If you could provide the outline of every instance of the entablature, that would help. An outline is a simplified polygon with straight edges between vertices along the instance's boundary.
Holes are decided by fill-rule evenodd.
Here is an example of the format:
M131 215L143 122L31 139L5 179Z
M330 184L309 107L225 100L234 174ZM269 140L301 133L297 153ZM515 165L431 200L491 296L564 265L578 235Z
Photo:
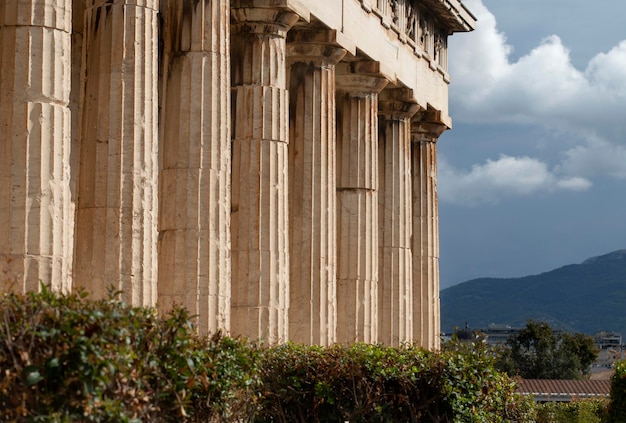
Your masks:
M476 20L459 0L317 0L313 1L295 0L264 0L270 3L277 2L297 4L299 10L306 10L300 25L313 25L336 32L336 40L348 53L344 59L360 58L379 62L382 75L396 86L412 89L416 100L422 109L433 108L441 111L443 120L449 123L448 110L448 85L450 81L448 71L447 38L454 33L474 30Z

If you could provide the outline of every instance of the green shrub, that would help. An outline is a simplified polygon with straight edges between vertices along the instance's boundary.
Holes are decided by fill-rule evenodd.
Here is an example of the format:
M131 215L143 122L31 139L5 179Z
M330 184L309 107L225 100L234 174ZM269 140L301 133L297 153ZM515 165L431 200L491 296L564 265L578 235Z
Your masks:
M477 338L472 342L461 342L457 340L453 340L445 344L441 356L444 363L443 383L446 394L446 400L450 405L455 422L472 423L525 422L534 420L534 405L531 399L515 394L516 382L505 374L497 371L494 366L497 356L495 351L481 339Z
M610 404L609 408L610 414L610 421L615 423L626 422L626 361L619 361L615 363L615 370L611 382Z
M536 423L602 423L608 421L608 401L603 399L586 399L572 402L550 402L536 405L537 413Z
M327 347L287 344L264 348L217 334L209 338L198 337L185 310L175 309L162 317L154 309L130 307L113 295L106 300L88 301L83 294L58 295L43 287L41 293L0 295L0 421L185 422L253 421L262 422L320 421L325 422L447 422L451 423L534 422L536 410L531 399L514 395L515 381L494 369L495 353L479 340L469 344L449 342L441 352L430 352L411 344L396 348L360 343Z
M337 345L328 348L303 346L290 343L266 350L261 368L264 390L263 407L256 421L420 421L428 415L441 416L441 411L437 409L443 397L440 385L442 370L434 354L411 346L393 348L359 343L348 346Z
M113 421L117 422L146 421L203 421L251 414L254 406L254 393L257 385L255 350L238 341L217 335L209 339L201 339L194 335L187 312L176 308L161 319L152 308L132 308L113 296L103 301L87 301L82 294L58 295L42 287L42 292L23 295L4 294L0 299L0 418L10 421Z
M515 382L493 368L494 355L484 344L468 345L456 343L441 353L433 353L412 345L395 348L367 344L337 345L328 348L303 346L290 343L266 350L261 368L264 389L263 406L256 421L285 421L432 422L482 422L531 421L534 412L532 400L515 395Z

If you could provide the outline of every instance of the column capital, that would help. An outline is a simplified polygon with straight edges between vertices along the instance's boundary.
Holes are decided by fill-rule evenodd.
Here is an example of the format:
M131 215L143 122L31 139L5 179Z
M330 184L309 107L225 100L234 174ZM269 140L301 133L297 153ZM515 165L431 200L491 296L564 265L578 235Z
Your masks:
M236 31L279 36L280 37L285 37L287 32L300 18L308 22L310 19L310 13L307 7L299 0L231 0L231 20L233 27Z
M347 51L338 40L338 32L335 30L294 28L287 34L287 60L289 65L296 63L311 63L318 66L329 66L336 65L346 55Z
M357 60L348 62L341 62L337 65L336 72L336 88L338 93L345 92L356 97L362 97L373 94L379 94L389 82L382 72L380 62L367 60Z
M415 98L413 90L409 88L386 88L380 93L378 102L379 110L378 112L379 116L387 120L393 120L408 119L414 116L419 111L420 107L416 99Z
M411 121L411 141L416 142L429 142L436 143L441 134L451 128L442 121L441 112L437 110L429 109L416 113Z
M16 26L47 27L56 30L61 30L68 33L72 32L72 9L71 2L65 1L48 0L40 1L5 1L6 5L3 8L2 14L0 14L0 26L7 26L11 27Z

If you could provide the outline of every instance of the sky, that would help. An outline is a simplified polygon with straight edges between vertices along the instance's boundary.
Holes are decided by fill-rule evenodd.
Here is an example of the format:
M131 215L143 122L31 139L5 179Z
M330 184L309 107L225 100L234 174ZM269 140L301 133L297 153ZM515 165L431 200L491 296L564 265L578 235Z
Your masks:
M438 143L438 179L440 234L440 281L442 289L479 277L518 277L536 274L621 249L626 249L626 44L626 0L463 0L477 19L477 29L469 33L456 33L449 39L450 107L454 127L442 135Z

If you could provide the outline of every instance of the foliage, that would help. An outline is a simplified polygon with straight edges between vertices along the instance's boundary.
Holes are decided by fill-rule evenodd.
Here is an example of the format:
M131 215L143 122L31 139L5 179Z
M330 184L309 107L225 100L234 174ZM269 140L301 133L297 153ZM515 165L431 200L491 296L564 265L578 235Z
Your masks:
M591 365L595 360L598 352L595 348L592 337L579 333L573 334L555 332L548 323L529 320L524 328L518 334L510 336L505 347L500 350L500 355L496 363L498 369L512 376L516 375L528 379L581 379L588 376Z
M186 311L177 308L161 317L153 309L129 307L115 295L100 301L89 301L80 293L59 296L43 286L41 292L23 295L5 294L0 297L0 421L186 422L253 421L260 422L323 421L480 423L565 421L566 416L589 422L599 421L603 407L579 404L568 406L536 406L530 398L515 394L515 381L494 368L498 353L478 337L468 344L455 340L445 343L441 351L434 352L409 344L396 348L370 344L336 345L328 347L288 344L261 348L247 342L217 334L207 339L196 336ZM623 388L613 403L624 404ZM613 385L625 382L616 378ZM622 365L620 375L626 374Z
M258 422L318 421L401 422L492 422L519 421L533 412L531 401L514 394L515 383L505 375L499 373L493 368L494 355L482 342L472 346L455 342L447 345L444 351L437 353L426 351L414 345L404 345L398 349L379 345L355 344L348 346L336 345L328 348L304 346L290 343L267 350L261 367L264 387L263 407L257 418Z
M455 339L444 344L442 355L445 371L444 380L454 415L459 422L487 422L532 421L534 415L533 400L515 393L517 382L495 369L495 361L497 357L497 351L488 345L482 337L478 336L471 342L461 342Z
M601 399L588 399L584 400L569 402L550 402L536 405L537 412L536 423L603 423L609 421L607 400Z
M442 403L441 378L442 372L441 363L437 363L434 354L409 345L399 348L394 348L359 343L348 346L337 345L327 348L289 343L267 350L261 367L264 386L263 408L258 417L259 422L272 421L422 421L427 416L440 416L442 411L437 408Z
M619 361L615 363L615 370L611 382L610 404L609 408L610 410L611 422L615 423L626 422L626 361Z
M103 301L86 301L83 294L57 295L43 286L41 292L22 295L4 294L0 299L0 419L12 421L113 421L117 422L218 420L249 416L254 406L254 392L257 385L255 350L238 341L217 334L209 339L202 339L194 335L187 313L181 309L175 309L165 316L159 318L154 309L129 307L113 295Z

